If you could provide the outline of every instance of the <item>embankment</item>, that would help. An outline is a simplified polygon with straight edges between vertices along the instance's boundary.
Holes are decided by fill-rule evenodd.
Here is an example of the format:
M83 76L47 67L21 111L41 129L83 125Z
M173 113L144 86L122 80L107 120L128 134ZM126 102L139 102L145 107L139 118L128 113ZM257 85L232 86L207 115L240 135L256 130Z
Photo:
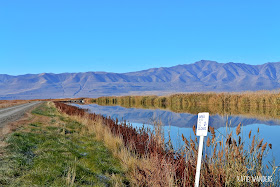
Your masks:
M185 144L179 153L174 151L169 141L166 145L160 124L155 124L155 132L143 128L138 130L123 122L94 114L90 114L85 110L77 107L64 104L56 101L55 105L60 111L67 114L88 127L88 131L98 134L98 139L104 142L107 147L112 151L114 155L120 159L126 169L128 178L130 179L131 184L138 186L193 186L195 177L198 143L197 138L192 139L181 136ZM257 186L266 185L262 182L246 183L246 181L241 181L236 178L239 176L257 176L268 175L264 169L263 163L263 159L267 154L272 145L263 140L259 140L257 136L251 137L251 131L245 141L252 141L248 148L243 147L245 143L240 133L242 131L240 123L235 132L230 132L225 136L223 141L217 137L214 128L210 127L210 134L207 140L207 147L209 147L211 154L204 156L201 173L201 184L211 186ZM277 177L277 172L275 172L275 166L270 166L272 167L274 182L267 184L278 186ZM236 133L236 138L233 138L233 133Z

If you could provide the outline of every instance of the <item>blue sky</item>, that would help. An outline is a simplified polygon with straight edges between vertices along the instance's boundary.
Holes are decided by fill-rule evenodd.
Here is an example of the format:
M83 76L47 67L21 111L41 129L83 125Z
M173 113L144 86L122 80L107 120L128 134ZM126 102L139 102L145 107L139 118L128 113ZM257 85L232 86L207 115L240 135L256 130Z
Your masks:
M191 1L175 0L97 0L36 0L32 1L28 0L1 0L0 7L0 74L7 74L16 75L20 74L50 72L56 73L67 72L104 71L113 72L127 72L156 67L166 67L181 64L188 64L203 59L212 60L224 63L229 62L235 62L251 64L262 64L268 62L280 62L280 1L234 0L204 0Z

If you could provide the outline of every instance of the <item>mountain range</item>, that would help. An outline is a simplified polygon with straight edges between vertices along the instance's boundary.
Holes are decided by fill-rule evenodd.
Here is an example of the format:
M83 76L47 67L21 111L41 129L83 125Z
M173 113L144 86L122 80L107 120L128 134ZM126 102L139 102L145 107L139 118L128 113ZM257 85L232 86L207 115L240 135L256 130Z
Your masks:
M126 73L93 72L77 73L67 73L55 74L51 73L33 74L29 74L16 76L0 74L0 99L38 99L61 98L95 97L115 95L145 95L150 94L161 95L179 92L204 92L208 91L221 92L231 92L265 90L274 90L280 88L280 62L272 63L268 63L261 65L251 65L240 63L218 63L214 61L202 60L191 64L179 65L171 67L154 68L141 71Z

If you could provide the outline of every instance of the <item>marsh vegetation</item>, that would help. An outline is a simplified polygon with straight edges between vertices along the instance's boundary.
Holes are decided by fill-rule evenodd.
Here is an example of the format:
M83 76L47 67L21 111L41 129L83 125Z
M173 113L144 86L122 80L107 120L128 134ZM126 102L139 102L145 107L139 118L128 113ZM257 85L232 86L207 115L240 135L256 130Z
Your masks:
M193 186L195 177L198 143L197 138L189 138L182 135L181 137L184 142L184 146L179 151L174 150L171 142L165 140L161 124L156 122L154 130L143 128L136 129L129 124L99 115L90 113L83 109L61 103L55 103L59 110L71 116L76 120L87 126L89 132L94 132L99 135L97 138L104 142L106 146L110 148L115 156L120 159L126 169L126 173L132 185L149 186ZM240 123L234 132L229 132L222 137L218 136L214 128L210 126L210 132L211 136L207 139L207 146L211 151L203 156L201 176L201 184L213 186L250 186L252 185L257 186L264 185L275 186L279 185L279 176L277 168L273 163L266 165L263 163L263 159L272 148L271 144L262 139L257 135L252 136L252 132L246 135L248 137L241 136L242 127ZM250 183L242 182L238 181L237 176L248 176L246 175L255 176L271 175L273 178L273 183L264 183L257 181ZM249 146L245 146L245 140L250 141ZM195 134L195 127L193 127L194 131Z
M178 136L184 143L180 149L175 149L170 138L166 138L162 125L159 121L155 121L153 129L143 127L138 129L128 123L97 114L91 113L87 110L59 102L46 102L33 110L28 120L12 133L7 136L5 140L6 145L0 155L0 185L7 186L25 185L30 186L86 186L90 185L95 186L193 186L195 178L198 144L198 140L195 135L195 125L191 137L182 134ZM203 154L201 177L201 185L216 186L279 186L279 170L273 161L267 163L263 160L275 146L260 137L261 131L255 132L250 131L247 135L242 133L242 124L238 124L235 131L229 131L221 136L211 125L206 143L208 151ZM167 108L182 102L181 95L176 95L168 99L154 96L109 98L99 98L93 102L120 104L132 107L138 103L140 108L161 106L155 103L165 103L163 107ZM257 180L252 183L238 180L237 176L271 176L274 180L270 183L263 183ZM273 104L270 99L269 103Z
M184 112L188 113L195 114L202 111L207 111L211 114L227 115L243 115L252 117L265 118L273 118L280 119L280 94L275 92L260 91L258 92L232 93L201 93L179 94L172 95L166 96L130 96L108 97L103 97L91 99L86 99L86 104L95 103L99 105L117 105L125 107L143 108L150 109L162 109L169 110L175 112Z

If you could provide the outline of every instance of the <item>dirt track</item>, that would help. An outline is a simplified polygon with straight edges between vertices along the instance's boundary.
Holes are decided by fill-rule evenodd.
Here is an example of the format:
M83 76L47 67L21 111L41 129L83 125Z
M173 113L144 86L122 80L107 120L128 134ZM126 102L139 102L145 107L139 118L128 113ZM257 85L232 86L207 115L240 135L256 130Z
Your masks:
M11 107L0 109L0 128L4 126L6 123L15 121L19 119L30 109L41 102L31 102L33 103L28 103Z

